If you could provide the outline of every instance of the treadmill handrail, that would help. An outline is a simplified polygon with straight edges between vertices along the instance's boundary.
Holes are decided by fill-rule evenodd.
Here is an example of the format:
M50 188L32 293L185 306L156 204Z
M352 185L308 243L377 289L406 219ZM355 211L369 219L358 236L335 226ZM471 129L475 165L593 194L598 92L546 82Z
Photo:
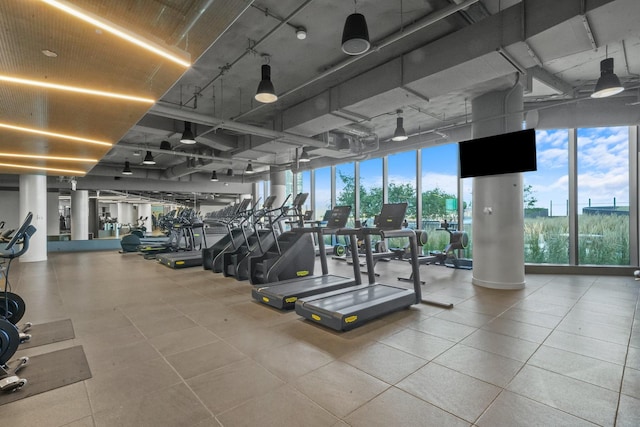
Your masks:
M408 237L415 236L414 230L410 229L390 229L362 227L364 228L361 228L362 234L366 234L373 235L371 234L379 235L383 238Z

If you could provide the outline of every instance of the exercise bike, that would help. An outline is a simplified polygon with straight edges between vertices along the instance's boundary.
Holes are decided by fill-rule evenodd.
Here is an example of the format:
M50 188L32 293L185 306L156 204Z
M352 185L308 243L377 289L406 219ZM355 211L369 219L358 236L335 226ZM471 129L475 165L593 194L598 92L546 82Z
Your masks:
M10 287L9 280L9 271L12 260L26 253L29 246L29 240L37 229L31 224L33 215L29 212L23 223L6 246L0 252L0 257L7 260L6 265L2 267L5 278L5 285L2 294L0 313L0 391L15 391L25 386L28 380L18 377L17 372L28 364L29 357L22 357L12 362L9 362L17 350L20 343L27 341L31 337L25 332L33 325L26 323L20 331L16 324L22 317L25 311L25 305L24 300L14 293L9 291ZM21 245L20 249L16 251L15 245Z

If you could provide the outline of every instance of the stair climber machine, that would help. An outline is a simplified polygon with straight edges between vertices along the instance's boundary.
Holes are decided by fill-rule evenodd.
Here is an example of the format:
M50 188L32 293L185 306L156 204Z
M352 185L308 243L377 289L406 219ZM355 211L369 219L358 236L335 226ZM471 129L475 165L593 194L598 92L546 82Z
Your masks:
M338 231L339 234L349 234L351 238L351 251L355 284L341 289L298 299L295 303L295 310L297 314L313 322L338 331L345 331L353 329L373 319L422 303L435 305L444 308L452 308L452 304L436 302L422 299L417 249L417 241L415 231L408 229L402 229L401 226L407 207L406 203L384 204L374 227L366 228L343 229ZM357 245L355 241L358 235L364 236L367 265L373 265L373 252L371 242L372 235L376 235L383 239L405 237L410 240L412 269L413 273L413 289L378 283L373 269L368 269L369 284L361 284L361 273L357 258Z
M345 277L329 274L327 264L327 254L324 240L324 236L334 234L345 227L351 211L351 206L335 206L326 217L326 226L317 225L313 227L294 228L292 232L315 234L318 243L322 274L289 279L264 284L254 285L251 296L258 302L280 309L294 309L297 299L354 285L356 279L349 277Z
M312 275L314 271L315 261L315 246L311 233L302 233L294 231L294 228L304 226L304 215L301 210L309 193L299 193L294 199L291 208L293 212L286 215L296 220L288 222L293 228L280 234L272 246L268 248L263 255L249 257L249 280L252 285L271 283L283 280Z
M0 249L0 258L7 261L2 267L2 273L5 278L5 286L0 298L0 391L15 391L26 385L27 380L19 377L17 374L20 369L27 365L29 358L23 357L11 362L10 361L17 350L20 343L28 341L32 336L26 334L32 323L25 323L19 330L17 323L25 313L25 305L24 300L14 293L10 292L9 273L11 262L25 253L28 249L31 236L35 233L36 229L31 223L33 215L28 213L23 223L4 248ZM16 251L16 245L21 245L20 249Z
M241 245L244 240L239 224L249 213L248 209L252 199L244 199L236 204L232 213L226 218L221 218L219 223L223 224L227 230L227 234L210 247L203 250L203 269L210 270L215 273L220 273L224 272L223 257L224 252L228 250L234 250Z
M276 196L272 195L267 198L262 208L254 211L250 217L241 226L241 228L245 242L233 251L225 251L223 256L224 272L224 277L234 277L238 280L247 280L249 277L249 260L251 256L260 256L264 254L267 248L271 247L282 232L279 228L282 219L286 213L285 204L275 209L272 206ZM265 219L267 224L262 224Z

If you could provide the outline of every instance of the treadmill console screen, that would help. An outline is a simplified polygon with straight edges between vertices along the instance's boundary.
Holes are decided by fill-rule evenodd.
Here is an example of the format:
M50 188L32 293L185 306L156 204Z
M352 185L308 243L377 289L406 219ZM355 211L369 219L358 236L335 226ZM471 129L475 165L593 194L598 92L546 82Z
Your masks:
M397 229L402 229L402 224L404 220L408 204L405 202L403 203L383 204L380 214L376 216L375 226L378 228L390 230Z
M337 206L332 209L330 216L327 222L327 227L334 228L344 228L348 220L351 210L351 206L347 205L348 206Z

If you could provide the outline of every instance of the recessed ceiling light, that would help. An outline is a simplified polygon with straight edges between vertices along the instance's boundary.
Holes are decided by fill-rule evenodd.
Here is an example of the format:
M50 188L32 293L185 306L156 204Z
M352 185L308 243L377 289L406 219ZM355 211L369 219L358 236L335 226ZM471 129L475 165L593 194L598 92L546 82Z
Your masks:
M44 49L41 51L45 56L49 57L54 58L58 56L59 55L55 52L48 49Z

